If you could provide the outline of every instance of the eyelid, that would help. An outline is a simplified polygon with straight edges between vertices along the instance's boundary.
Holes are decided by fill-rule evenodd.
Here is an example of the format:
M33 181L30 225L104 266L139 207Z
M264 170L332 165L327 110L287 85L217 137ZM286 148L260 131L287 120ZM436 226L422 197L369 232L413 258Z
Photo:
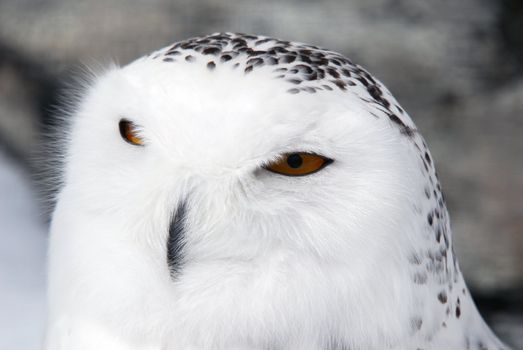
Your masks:
M134 146L144 146L144 142L142 138L138 135L136 133L139 128L135 123L125 118L121 118L119 122L119 131L121 136L123 140L130 144Z

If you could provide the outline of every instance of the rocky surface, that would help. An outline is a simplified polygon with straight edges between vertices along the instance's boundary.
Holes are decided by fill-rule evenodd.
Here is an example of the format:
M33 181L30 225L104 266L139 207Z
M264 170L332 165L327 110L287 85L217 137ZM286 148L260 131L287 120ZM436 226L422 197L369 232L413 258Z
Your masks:
M413 118L424 135L433 153L448 201L458 254L465 275L476 294L480 304L497 324L502 325L507 333L523 329L522 302L516 296L523 292L523 76L523 2L516 0L499 0L421 1L417 0L285 1L270 0L259 2L203 0L196 3L189 0L172 1L166 0L95 0L83 2L60 0L5 0L0 3L0 144L29 166L41 126L52 123L52 105L56 100L58 84L83 64L90 66L103 65L113 60L123 64L150 51L187 37L217 31L235 31L262 34L314 44L342 52L371 71L387 85Z

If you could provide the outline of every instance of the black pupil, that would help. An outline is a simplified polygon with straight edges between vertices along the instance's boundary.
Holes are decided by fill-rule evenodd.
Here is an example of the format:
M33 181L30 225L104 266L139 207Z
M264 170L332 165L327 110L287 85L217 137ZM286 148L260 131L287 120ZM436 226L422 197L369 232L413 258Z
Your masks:
M303 160L301 156L298 154L292 154L287 157L287 164L292 168L298 168L303 164Z

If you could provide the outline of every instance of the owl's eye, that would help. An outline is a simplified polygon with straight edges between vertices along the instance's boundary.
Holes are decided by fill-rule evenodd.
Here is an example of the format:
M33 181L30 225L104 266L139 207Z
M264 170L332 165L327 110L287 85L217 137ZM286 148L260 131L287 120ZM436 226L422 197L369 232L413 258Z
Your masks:
M292 153L284 154L282 158L265 166L265 169L278 174L289 176L302 176L314 173L322 169L333 162L333 160L320 155L308 153L300 152L298 153Z
M119 129L121 137L127 142L134 145L139 146L143 146L144 143L142 139L137 134L137 128L135 124L125 119L121 119L119 123Z

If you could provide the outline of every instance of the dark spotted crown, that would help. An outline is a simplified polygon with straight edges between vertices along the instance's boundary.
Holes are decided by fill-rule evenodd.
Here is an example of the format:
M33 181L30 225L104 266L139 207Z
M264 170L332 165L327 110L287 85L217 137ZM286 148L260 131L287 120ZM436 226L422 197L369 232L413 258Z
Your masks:
M232 33L216 33L210 35L192 38L175 43L171 46L151 54L150 58L170 62L197 63L204 64L211 71L220 65L227 65L248 74L263 67L272 67L273 78L282 80L290 85L286 92L291 94L324 92L336 90L341 91L351 91L364 101L387 115L393 123L397 124L403 133L410 136L413 131L410 127L406 125L398 115L404 114L403 110L397 103L385 87L363 68L342 55L338 53L315 46L260 36Z

